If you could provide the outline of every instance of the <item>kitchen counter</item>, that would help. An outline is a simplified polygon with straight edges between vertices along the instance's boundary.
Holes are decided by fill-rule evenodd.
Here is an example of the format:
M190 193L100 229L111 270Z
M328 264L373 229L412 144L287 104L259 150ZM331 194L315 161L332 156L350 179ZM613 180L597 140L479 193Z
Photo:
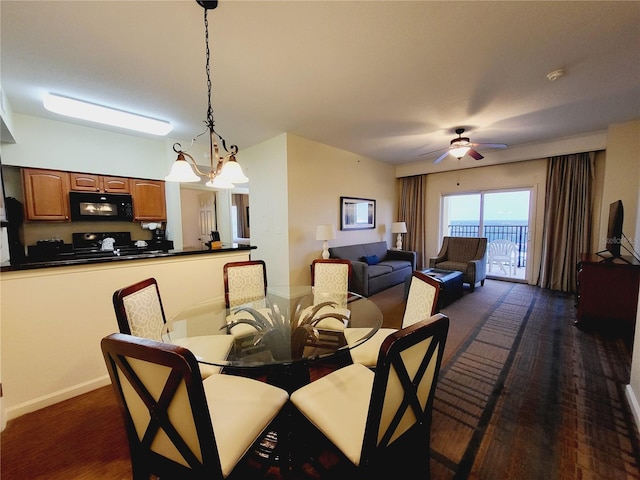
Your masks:
M78 265L85 265L126 261L147 260L153 258L162 258L184 256L203 255L207 255L225 252L230 252L255 249L258 248L254 246L232 243L234 244L223 244L219 248L209 249L179 250L170 250L166 251L156 250L149 250L144 253L140 252L133 254L116 255L110 256L102 256L94 258L79 258L59 259L43 261L37 261L29 262L29 260L23 263L15 265L8 263L4 263L0 265L0 272L6 272L58 267Z

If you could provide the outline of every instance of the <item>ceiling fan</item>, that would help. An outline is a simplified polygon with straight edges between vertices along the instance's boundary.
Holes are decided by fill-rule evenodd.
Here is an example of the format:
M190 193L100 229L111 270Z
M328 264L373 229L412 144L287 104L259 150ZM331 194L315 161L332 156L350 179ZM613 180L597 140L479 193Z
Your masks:
M419 156L429 155L445 149L448 150L434 160L434 164L440 163L446 156L450 154L460 160L464 155L468 155L477 160L484 158L479 152L471 147L498 148L506 148L507 144L495 143L471 143L469 137L461 137L465 130L464 128L457 128L454 132L459 136L450 141L450 147L445 147L440 149L422 154Z

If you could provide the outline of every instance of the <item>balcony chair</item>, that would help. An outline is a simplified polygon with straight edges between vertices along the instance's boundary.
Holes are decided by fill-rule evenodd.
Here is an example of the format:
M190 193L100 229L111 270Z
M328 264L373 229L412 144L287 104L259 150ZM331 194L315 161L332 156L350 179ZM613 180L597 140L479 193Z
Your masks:
M352 364L334 371L292 393L290 398L292 403L313 426L337 448L347 461L348 474L343 478L430 478L430 436L433 400L448 330L449 318L442 314L438 314L393 333L387 337L381 347L376 368L372 370L360 364Z
M489 243L487 249L488 253L489 271L490 273L493 267L494 261L504 274L505 275L516 275L518 247L515 243L505 239L498 239ZM506 263L508 271L504 268Z
M183 347L127 335L116 333L102 339L101 347L123 419L128 439L134 480L149 480L151 474L164 479L223 479L242 469L238 465L246 453L274 419L288 400L288 392L263 382L233 375L213 375L203 380L195 356Z
M112 299L120 333L126 334L158 341L163 341L163 335L167 334L170 328L167 324L156 278L147 278L114 292ZM186 339L181 342L182 347L191 349L203 357L225 359L233 346L233 337L226 335L208 335ZM210 375L221 372L221 367L203 364L200 369L205 378Z
M402 321L401 328L405 328L435 314L437 309L439 295L441 286L440 282L429 276L418 271L413 271L408 296ZM381 328L370 338L359 345L357 345L370 330L365 328L345 328L344 333L347 344L354 347L349 349L353 362L372 368L376 366L381 345L390 334L395 333L398 329L388 328Z

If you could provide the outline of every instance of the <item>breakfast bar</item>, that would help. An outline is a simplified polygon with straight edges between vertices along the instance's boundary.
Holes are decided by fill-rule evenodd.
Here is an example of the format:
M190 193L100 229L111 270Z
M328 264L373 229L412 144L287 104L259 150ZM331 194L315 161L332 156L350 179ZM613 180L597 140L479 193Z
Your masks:
M86 392L109 383L100 352L96 347L104 336L118 330L111 299L115 290L148 277L157 278L166 314L170 316L189 305L209 299L224 299L224 292L222 268L226 262L249 260L252 247L242 246L228 246L217 250L172 251L127 257L114 255L112 257L51 262L39 262L3 266L0 281L2 300L0 308L0 340L2 375L2 422Z

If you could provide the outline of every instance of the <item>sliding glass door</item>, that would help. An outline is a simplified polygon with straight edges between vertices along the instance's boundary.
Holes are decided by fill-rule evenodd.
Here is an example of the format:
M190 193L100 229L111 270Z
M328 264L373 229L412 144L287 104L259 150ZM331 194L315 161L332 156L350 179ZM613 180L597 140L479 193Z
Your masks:
M531 193L529 189L473 192L444 196L442 202L441 228L442 236L460 236L464 237L483 236L488 239L487 256L487 276L497 278L522 280L526 278L527 257L529 234L529 209Z

